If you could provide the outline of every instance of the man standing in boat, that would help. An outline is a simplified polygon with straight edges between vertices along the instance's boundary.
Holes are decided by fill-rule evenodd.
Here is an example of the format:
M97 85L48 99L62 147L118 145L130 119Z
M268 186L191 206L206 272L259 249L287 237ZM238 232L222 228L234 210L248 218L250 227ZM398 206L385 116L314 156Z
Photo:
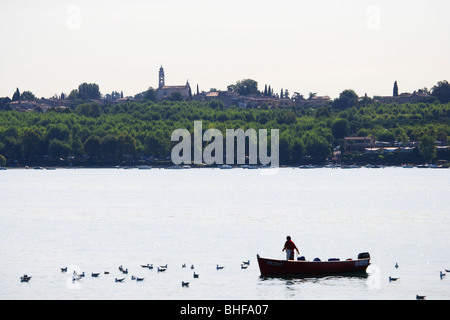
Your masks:
M300 253L294 242L292 241L290 236L287 236L287 240L282 251L286 251L286 260L294 260L294 250L296 250L298 255L300 255Z

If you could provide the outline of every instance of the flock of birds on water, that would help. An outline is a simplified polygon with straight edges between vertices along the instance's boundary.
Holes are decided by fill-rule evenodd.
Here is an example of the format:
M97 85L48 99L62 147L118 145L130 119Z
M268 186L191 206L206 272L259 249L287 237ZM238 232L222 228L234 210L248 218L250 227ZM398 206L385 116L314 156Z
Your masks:
M78 274L75 270L72 275L72 281L79 281L86 276L84 272ZM25 274L20 278L20 282L29 282L32 277ZM168 267L167 263L166 265L157 266L157 271L158 273L166 271ZM440 279L443 280L450 271L449 269L445 269L444 268L445 272L440 271ZM131 280L139 282L144 281L145 278L132 275ZM241 265L241 269L247 269L250 264L250 260L246 261L243 261ZM121 264L118 268L122 274L127 275L128 273L128 268L125 269ZM141 265L142 268L146 268L153 271L154 267L153 264L147 264L145 265ZM125 277L121 278L116 278L114 279L116 283L123 283L126 278ZM389 282L395 282L401 278L389 276ZM416 295L416 300L425 300L426 296L420 295ZM102 273L91 273L91 278L97 278ZM182 281L181 284L182 287L189 287L189 282ZM68 270L67 266L60 269L62 273L66 273ZM195 279L199 278L199 274L193 271L193 278ZM224 266L216 265L216 270L220 270L224 269ZM394 267L398 270L399 266L397 262ZM186 268L186 264L182 264L182 268ZM190 269L194 270L194 265L191 265ZM109 274L109 271L104 271L104 274Z
M80 273L73 271L72 278L72 282L79 281L87 276L84 271ZM168 269L168 264L162 265L156 267L157 273L164 272ZM28 283L32 277L25 274L20 277L20 281ZM118 268L122 275L128 275L128 268L124 268L121 264ZM138 277L132 274L131 280L139 282L144 281L145 277ZM247 269L250 264L250 260L246 261L243 261L241 265L241 269ZM126 280L125 276L120 278L116 278L113 280L117 283L122 283ZM147 269L152 270L154 269L153 264L146 264L140 266ZM101 273L96 273L92 272L91 275L92 278L98 278ZM68 273L68 267L62 267L60 269L62 273ZM181 284L182 287L189 287L189 282L182 281ZM198 279L200 275L193 270L193 278ZM216 265L216 270L221 270L225 268L225 266ZM110 271L104 271L103 274L110 274ZM194 265L191 265L190 269L194 270L195 269ZM182 264L182 268L186 268L186 263Z
M448 272L449 274L450 272L450 270L448 269L444 269L445 271L445 273L441 271L440 272L440 279L443 280ZM389 282L391 282L399 280L401 278L395 277L393 277L389 276ZM416 300L425 300L426 296L420 295L416 295ZM397 262L394 267L397 269L399 268L399 266Z

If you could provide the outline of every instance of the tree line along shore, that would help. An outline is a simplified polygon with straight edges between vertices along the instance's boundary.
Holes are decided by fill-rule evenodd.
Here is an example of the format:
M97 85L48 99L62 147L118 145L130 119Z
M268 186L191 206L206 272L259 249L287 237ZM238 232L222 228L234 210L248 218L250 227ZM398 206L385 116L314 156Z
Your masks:
M358 102L349 107L337 107L334 103L303 108L290 107L284 108L262 108L243 109L236 106L226 107L219 101L213 100L208 102L190 101L169 101L155 102L150 100L101 104L86 100L71 108L50 108L47 112L6 110L0 111L0 166L17 167L36 166L105 166L154 164L170 165L171 150L176 143L170 141L173 130L184 128L192 132L194 121L203 121L203 130L213 128L221 130L225 136L226 129L268 129L279 129L280 135L279 145L280 165L323 164L328 162L354 164L400 165L404 163L417 164L441 162L448 166L450 159L448 140L450 133L450 104L438 101L400 104L375 101ZM354 150L346 144L346 137L372 137L381 147L374 151ZM388 147L395 147L395 151L387 152Z

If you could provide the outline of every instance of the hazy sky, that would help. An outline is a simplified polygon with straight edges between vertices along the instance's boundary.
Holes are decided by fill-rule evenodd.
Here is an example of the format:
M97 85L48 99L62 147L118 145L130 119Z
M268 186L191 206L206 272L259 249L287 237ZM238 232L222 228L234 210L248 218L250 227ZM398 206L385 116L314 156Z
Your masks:
M151 86L157 87L159 66L164 65L167 85L181 85L188 79L194 91L198 83L201 91L213 88L225 90L228 85L244 78L251 78L258 81L260 90L268 83L278 92L282 88L307 95L310 91L336 98L343 89L353 89L360 95L391 95L394 81L398 81L400 92L410 92L425 87L430 88L441 80L450 80L450 0L393 0L389 1L343 0L279 0L275 1L259 0L190 0L64 1L59 0L35 1L16 0L12 1L0 0L0 96L12 96L17 86L22 91L29 90L39 97L48 97L63 92L68 93L82 82L96 82L103 94L122 90L126 96L142 92Z

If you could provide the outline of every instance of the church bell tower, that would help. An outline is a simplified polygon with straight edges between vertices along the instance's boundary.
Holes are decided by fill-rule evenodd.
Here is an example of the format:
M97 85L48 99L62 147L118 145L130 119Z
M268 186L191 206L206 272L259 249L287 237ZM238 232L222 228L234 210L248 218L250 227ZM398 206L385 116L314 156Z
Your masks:
M162 66L161 67L159 71L159 87L160 89L165 86L165 79L164 70Z

